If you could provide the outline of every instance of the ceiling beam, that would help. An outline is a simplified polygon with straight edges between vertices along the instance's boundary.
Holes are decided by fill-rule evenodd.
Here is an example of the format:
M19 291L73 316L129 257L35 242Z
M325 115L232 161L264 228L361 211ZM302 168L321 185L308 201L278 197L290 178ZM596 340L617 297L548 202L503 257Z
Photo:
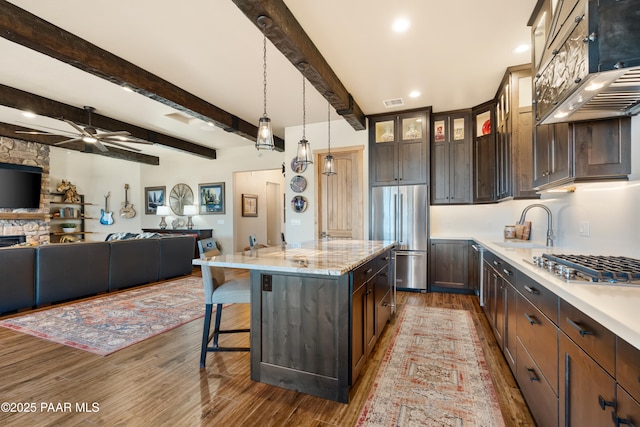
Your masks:
M78 142L66 144L63 146L55 146L57 147L82 152L100 155L107 157L116 159L136 162L155 166L159 165L159 159L158 157L126 150L109 146L108 152L103 152L96 148L94 144L90 144L79 141ZM65 137L42 135L28 135L16 134L16 131L27 131L31 129L0 122L0 136L13 139L18 139L42 144L52 146L56 143L66 139Z
M4 85L0 84L0 105L24 111L30 111L38 115L54 118L59 120L63 118L87 126L87 113L83 108L79 108ZM111 131L127 131L134 137L142 139L170 148L176 149L210 159L216 159L216 150L211 148L189 142L107 117L96 113L91 113L91 126Z
M297 67L318 91L355 130L366 130L366 117L351 95L347 90L291 12L282 0L232 0L237 6L262 32L263 28L258 23L258 17L263 16L270 18L272 24L265 29L266 36L276 47L293 65Z
M120 86L127 86L136 92L170 107L215 125L227 131L252 140L256 139L258 130L256 126L230 113L129 62L4 0L0 0L0 36L11 41L51 57ZM284 139L275 137L276 150L284 152Z

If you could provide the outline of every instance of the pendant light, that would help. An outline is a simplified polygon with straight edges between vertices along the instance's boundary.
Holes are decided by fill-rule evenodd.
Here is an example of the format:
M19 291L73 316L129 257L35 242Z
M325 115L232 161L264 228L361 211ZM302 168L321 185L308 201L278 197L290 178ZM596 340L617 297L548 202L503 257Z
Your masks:
M271 26L272 22L269 17L262 15L257 20L258 24L262 26L263 34L263 100L264 110L263 115L259 120L257 140L255 146L257 150L274 150L274 139L272 129L271 121L267 114L266 108L267 100L267 74L266 51L266 28Z
M305 106L306 99L305 86L305 78L303 74L303 132L302 139L299 141L297 151L297 164L304 165L313 163L311 153L310 145L308 141L305 136L306 107Z
M328 152L324 159L323 170L322 174L329 176L337 174L335 170L334 158L331 154L331 149L330 145L331 135L330 121L331 115L331 105L328 101Z

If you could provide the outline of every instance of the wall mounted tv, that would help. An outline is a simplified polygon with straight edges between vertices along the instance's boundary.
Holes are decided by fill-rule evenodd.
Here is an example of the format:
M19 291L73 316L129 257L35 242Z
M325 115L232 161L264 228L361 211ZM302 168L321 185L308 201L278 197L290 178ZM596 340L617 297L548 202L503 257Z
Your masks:
M26 208L39 208L41 195L42 168L33 166L20 165L4 163L0 163L0 208L9 208L13 209Z

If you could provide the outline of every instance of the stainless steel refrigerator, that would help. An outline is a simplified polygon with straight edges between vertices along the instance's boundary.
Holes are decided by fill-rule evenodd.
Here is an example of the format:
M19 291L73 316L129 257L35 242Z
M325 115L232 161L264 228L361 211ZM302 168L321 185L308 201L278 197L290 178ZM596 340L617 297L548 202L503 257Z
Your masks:
M429 217L428 210L429 190L427 185L409 185L407 186L391 186L373 187L371 197L371 208L370 235L372 240L392 240L397 242L395 253L395 285L397 289L427 291L428 239L428 225Z

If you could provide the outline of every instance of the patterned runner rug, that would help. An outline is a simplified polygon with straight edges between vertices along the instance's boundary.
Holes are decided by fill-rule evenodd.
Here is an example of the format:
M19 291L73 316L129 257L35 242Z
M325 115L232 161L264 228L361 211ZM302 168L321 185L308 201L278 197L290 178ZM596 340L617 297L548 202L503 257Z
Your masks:
M0 321L0 326L62 344L104 356L186 323L204 315L204 293L201 277L186 277L164 283L142 288L137 288L81 302L60 306L7 319Z
M467 311L426 307L406 306L401 314L400 324L384 357L369 395L356 425L364 426L505 426L476 330L471 315Z

